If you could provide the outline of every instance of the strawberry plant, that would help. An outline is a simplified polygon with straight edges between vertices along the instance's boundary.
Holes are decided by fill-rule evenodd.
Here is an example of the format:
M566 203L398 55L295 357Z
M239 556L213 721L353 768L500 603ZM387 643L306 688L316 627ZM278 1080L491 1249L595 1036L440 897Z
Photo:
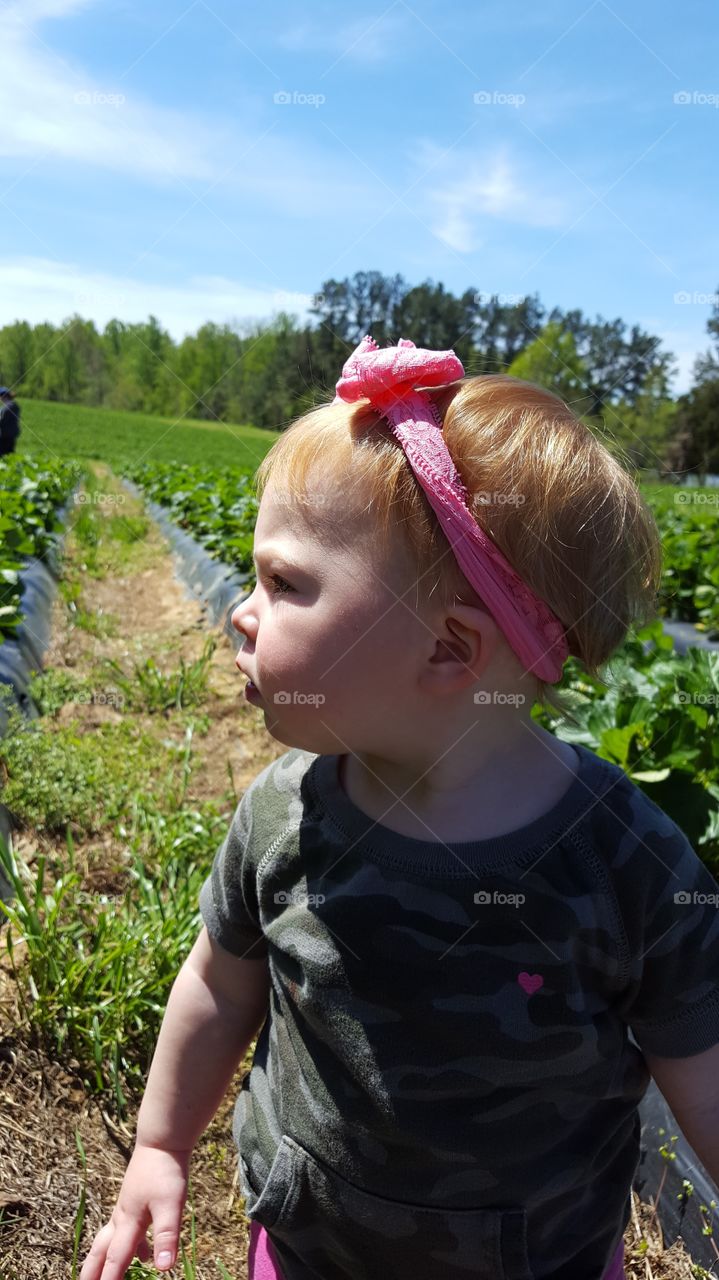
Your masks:
M125 474L142 488L147 497L166 508L174 522L197 538L211 554L245 572L253 572L252 552L255 526L259 505L253 489L251 468L226 467L221 470L201 465L181 464L145 463L125 469Z
M66 462L36 461L22 455L10 455L0 459L0 643L15 631L21 620L21 590L20 575L27 558L31 556L42 559L49 555L53 541L52 535L61 530L62 525L57 516L58 509L81 477L77 465Z

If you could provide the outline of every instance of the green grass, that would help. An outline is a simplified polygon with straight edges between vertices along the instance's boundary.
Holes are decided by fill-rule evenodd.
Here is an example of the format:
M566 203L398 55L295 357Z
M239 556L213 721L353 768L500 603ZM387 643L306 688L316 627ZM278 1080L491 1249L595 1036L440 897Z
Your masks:
M129 710L144 710L150 713L199 705L208 695L209 665L216 646L216 639L211 635L205 643L201 657L187 664L181 655L179 667L163 673L152 656L141 663L134 662L132 675L128 675L117 660L105 659L103 664L114 684L120 691L124 699L123 705Z
M171 986L200 929L198 894L227 826L228 816L210 803L163 817L149 800L139 816L137 803L125 857L123 889L112 894L85 891L71 835L67 834L67 859L59 877L48 867L45 854L38 855L36 872L17 865L0 837L0 860L16 895L12 904L0 904L0 913L10 919L28 949L22 971L16 969L10 932L5 931L4 940L15 976L25 1023L35 1027L49 1055L62 1060L75 1057L84 1085L93 1093L111 1100L118 1116L126 1118L129 1097L136 1103L141 1096ZM152 949L152 962L148 964L148 938Z
M223 424L186 418L161 417L138 413L44 401L22 400L21 433L18 443L18 453L43 454L58 457L95 458L116 466L144 461L185 462L211 462L221 467L225 465L258 466L276 438L276 433L246 425Z
M126 695L111 682L86 684L80 690L54 688L49 694L55 705L61 699L99 702L115 710L118 720L99 724L88 734L77 719L63 725L46 716L28 723L8 700L8 723L4 737L0 741L0 765L5 775L1 800L22 823L39 831L63 833L69 826L76 835L95 835L122 818L134 798L145 797L152 788L163 793L177 805L182 804L187 784L193 724L187 724L185 745L145 732L133 717L122 718Z
M660 515L672 511L699 519L704 518L715 522L719 514L719 487L708 487L702 486L682 487L667 483L641 483L640 487L643 497L648 500L654 511Z

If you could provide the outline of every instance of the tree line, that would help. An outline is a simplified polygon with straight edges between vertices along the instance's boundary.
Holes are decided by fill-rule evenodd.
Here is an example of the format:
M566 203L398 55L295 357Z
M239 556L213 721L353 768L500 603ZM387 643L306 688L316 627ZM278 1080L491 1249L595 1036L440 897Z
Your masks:
M176 342L153 315L141 324L112 319L100 332L92 321L75 314L58 326L17 321L0 328L0 379L20 396L160 414L247 423L277 431L332 392L344 360L366 332L382 346L409 335L418 346L455 350L469 374L503 372L550 387L591 423L601 424L637 466L656 466L660 460L680 470L719 467L719 359L711 351L697 361L693 391L675 402L667 390L676 361L657 336L621 320L588 319L580 310L545 309L538 296L491 295L472 288L457 296L431 281L410 287L401 276L358 271L352 279L326 280L309 309L310 322L300 325L296 316L280 311L269 320L235 326L210 322ZM719 352L719 305L707 326Z

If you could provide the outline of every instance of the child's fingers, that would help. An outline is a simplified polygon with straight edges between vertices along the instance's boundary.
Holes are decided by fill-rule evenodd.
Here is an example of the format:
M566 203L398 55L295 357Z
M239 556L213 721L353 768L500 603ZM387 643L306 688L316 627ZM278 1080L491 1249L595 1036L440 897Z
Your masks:
M123 1280L129 1267L135 1256L137 1243L143 1236L141 1228L137 1222L127 1218L121 1219L115 1229L112 1238L107 1248L105 1263L100 1274L100 1280Z
M107 1276L103 1268L106 1262L110 1243L116 1233L116 1227L109 1221L98 1233L94 1240L89 1254L81 1270L79 1280L99 1280L100 1276ZM136 1244L135 1253L141 1262L147 1262L152 1256L152 1248L144 1235Z
M99 1231L80 1274L80 1280L123 1280L138 1248L144 1242L148 1256L150 1251L139 1224L122 1217L116 1225L112 1220Z
M162 1271L174 1266L177 1255L182 1216L183 1203L162 1201L151 1205L153 1228L153 1254L155 1267Z
M107 1222L97 1233L92 1243L90 1251L82 1266L80 1273L80 1280L98 1280L104 1264L109 1244L114 1234L115 1229L111 1222Z

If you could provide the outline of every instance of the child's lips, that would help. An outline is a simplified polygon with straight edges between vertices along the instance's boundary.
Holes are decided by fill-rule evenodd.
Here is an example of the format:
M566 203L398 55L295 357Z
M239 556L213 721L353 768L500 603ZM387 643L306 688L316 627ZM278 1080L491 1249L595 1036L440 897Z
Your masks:
M252 696L260 697L260 691L254 682L244 670L239 660L239 653L235 659L235 664L242 675L244 675L248 682L245 688L245 697L249 698Z

